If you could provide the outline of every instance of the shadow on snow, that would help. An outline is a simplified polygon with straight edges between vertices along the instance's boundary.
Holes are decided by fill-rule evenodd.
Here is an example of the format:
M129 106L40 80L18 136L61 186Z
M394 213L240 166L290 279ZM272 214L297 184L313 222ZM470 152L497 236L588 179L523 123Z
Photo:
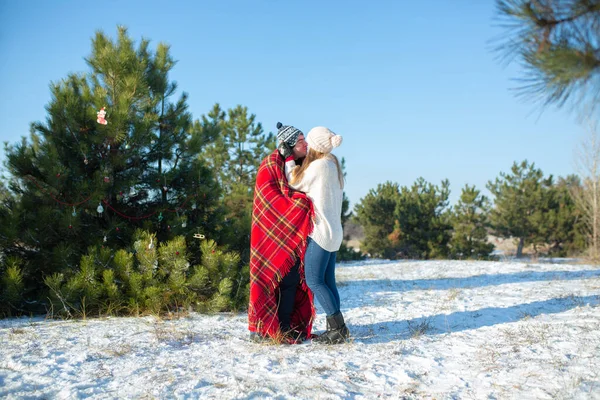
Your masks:
M466 311L415 318L410 320L379 322L371 324L361 325L352 324L352 320L347 322L355 341L367 344L382 343L410 339L416 330L427 336L437 335L474 329L519 321L525 318L533 318L543 314L557 314L587 304L597 307L600 302L600 295L593 295L581 297L573 296L555 298L547 300L521 304L509 307L491 307L470 311Z

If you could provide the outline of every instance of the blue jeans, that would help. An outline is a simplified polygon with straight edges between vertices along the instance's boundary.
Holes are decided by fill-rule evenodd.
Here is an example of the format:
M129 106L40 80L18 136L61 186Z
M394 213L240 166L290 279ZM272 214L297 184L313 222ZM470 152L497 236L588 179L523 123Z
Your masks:
M330 316L340 311L340 299L335 280L335 270L336 256L337 252L329 252L320 247L312 238L308 238L308 243L305 258L305 274L307 284L314 294L327 315Z

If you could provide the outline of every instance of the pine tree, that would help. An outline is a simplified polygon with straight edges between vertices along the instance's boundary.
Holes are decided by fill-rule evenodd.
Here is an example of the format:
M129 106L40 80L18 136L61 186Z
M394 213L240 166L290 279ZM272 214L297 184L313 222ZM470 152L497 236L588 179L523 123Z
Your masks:
M573 174L564 178L559 178L558 182L551 185L546 192L540 212L536 212L534 216L539 228L539 243L549 246L548 251L550 255L559 256L566 256L578 254L585 250L586 242L584 233L583 219L581 215L581 211L576 207L575 201L571 195L573 191L581 190L581 184L579 178Z
M259 165L264 157L275 149L275 136L271 133L265 135L261 124L256 121L256 115L248 113L248 109L239 105L225 112L220 108L219 104L215 104L207 116L202 116L202 121L199 126L200 131L207 137L212 138L212 142L203 149L201 157L218 173L217 179L223 189L222 202L225 208L225 227L223 231L224 241L229 244L231 249L239 252L244 260L249 260L249 241L254 184Z
M449 194L449 180L443 180L440 187L426 182L421 176L410 188L402 187L395 211L396 222L394 232L394 239L397 243L401 256L420 259L426 259L443 257L447 255L451 229L447 207Z
M352 216L352 212L349 208L350 203L345 191L343 192L342 205L341 218L342 226L344 226L347 221L349 221ZM345 182L347 176L345 158L342 157L340 164L343 174L344 180Z
M20 255L20 252L18 248L14 246L15 240L17 236L16 223L17 218L16 213L16 199L8 190L3 181L0 181L0 265L2 265L2 261L4 260L13 253L12 255Z
M453 208L451 220L453 230L453 234L450 243L450 253L453 258L487 259L494 248L493 244L487 242L488 215L490 207L489 200L478 190L473 186L466 185L462 190L460 198L458 202Z
M25 279L22 258L26 249L23 244L16 240L18 236L18 229L17 222L18 220L17 199L6 187L3 181L0 181L0 318L4 316L10 316L14 313L18 314L25 311L24 299Z
M48 105L46 122L33 123L31 137L7 148L7 167L12 176L9 187L18 197L16 230L20 233L12 246L21 245L24 250L26 286L34 293L41 288L42 278L57 273L71 275L83 267L80 261L89 247L102 246L121 248L131 245L133 233L141 227L157 233L157 237L162 240L199 231L209 237L216 236L222 217L217 205L220 191L213 174L197 155L206 141L204 133L194 130L185 92L174 103L170 100L178 88L169 79L169 73L175 64L166 44L159 44L153 53L149 48L149 42L143 39L136 48L124 28L120 27L115 41L99 31L92 40L92 52L86 60L90 68L87 74L73 74L51 86L52 99Z
M199 304L202 310L214 312L224 311L233 308L241 308L247 305L249 290L249 268L246 264L241 268L241 261L239 255L233 252L224 252L217 248L215 241L201 241L200 247L202 254L201 264L193 266L193 273L190 279L190 289L198 294Z
M524 64L526 74L521 93L548 104L554 103L561 106L571 99L574 105L583 105L582 113L592 115L600 103L600 2L593 0L497 0L498 13L506 22L505 26L508 34L502 34L502 43L497 49L510 59L516 57Z
M338 250L336 259L339 261L359 260L364 258L361 252L355 251L352 247L348 247L346 243L348 236L344 233L344 240L341 245L339 250ZM345 228L346 224L352 217L352 212L350 209L350 203L345 191L343 193L341 216L341 222L345 232ZM347 173L345 169L345 160L343 157L340 162L343 174L345 180Z
M356 219L363 228L365 233L365 240L361 245L361 249L373 257L395 258L397 254L397 250L389 236L394 232L395 221L394 214L399 199L400 193L398 184L389 181L383 184L379 184L376 189L371 189L368 194L355 205Z
M505 238L514 238L518 240L517 257L521 257L525 245L533 243L539 228L533 216L541 207L544 191L547 184L544 180L542 171L525 160L520 163L514 163L509 174L501 172L499 177L494 181L489 181L487 187L494 196L494 206L490 215L490 222L497 236Z
M13 256L9 256L5 261L3 266L0 270L0 317L13 315L11 314L16 311L18 313L22 311L22 305L24 284L20 258Z
M200 263L192 266L188 246L184 237L177 236L165 242L159 242L157 235L138 229L134 234L134 243L132 253L122 249L113 254L108 248L90 248L89 252L81 258L79 269L69 277L59 272L46 277L45 282L50 291L52 315L64 315L72 317L84 317L94 315L145 314L149 313L157 315L194 309L200 311L223 311L239 308L248 301L249 270L241 266L238 254L219 249L213 240L202 240L198 247L201 253ZM12 273L11 281L3 280L9 290L17 286L19 273ZM17 288L9 293L19 293Z

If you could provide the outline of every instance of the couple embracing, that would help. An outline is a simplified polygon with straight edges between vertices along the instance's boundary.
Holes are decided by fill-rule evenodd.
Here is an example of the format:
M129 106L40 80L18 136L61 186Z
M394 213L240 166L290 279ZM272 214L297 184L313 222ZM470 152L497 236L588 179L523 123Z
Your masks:
M343 343L350 337L340 309L340 299L335 280L336 254L343 240L341 217L344 180L339 160L330 151L342 143L342 137L323 127L314 127L306 136L297 128L277 123L277 149L262 161L257 174L254 198L251 233L250 276L250 297L248 315L251 338L256 341L271 340L281 343L299 343L309 338L317 342L331 344ZM311 333L315 313L313 293L326 314L326 331L317 336Z

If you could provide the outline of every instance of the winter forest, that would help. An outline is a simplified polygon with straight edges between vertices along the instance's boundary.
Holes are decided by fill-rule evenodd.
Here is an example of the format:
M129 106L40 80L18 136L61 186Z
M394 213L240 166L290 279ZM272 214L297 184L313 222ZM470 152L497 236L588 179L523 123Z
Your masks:
M2 316L37 314L76 317L85 316L159 314L181 310L212 311L243 310L248 300L249 234L255 176L260 161L275 148L275 137L243 104L225 111L218 103L197 118L189 111L186 92L168 77L175 63L168 44L151 47L147 38L136 43L125 27L119 27L115 39L99 31L91 42L91 51L85 58L89 71L73 73L50 85L51 98L44 121L31 124L31 135L16 143L5 143L7 174L3 177L0 200L1 281L0 312ZM338 255L339 262L366 258L496 260L495 245L502 239L514 244L515 257L587 257L596 261L598 254L600 146L592 126L589 143L581 143L580 174L558 177L544 174L532 160L517 160L486 183L492 198L486 197L479 188L466 184L456 204L449 205L449 180L434 184L419 177L410 188L389 181L378 184L350 210L345 195L342 216L347 238ZM559 87L552 96L566 96L567 89Z
M177 2L166 5L149 1L86 5L82 3L0 3L0 47L7 56L0 68L14 68L3 82L11 101L30 101L31 85L47 87L48 101L33 118L25 135L6 131L0 176L0 398L20 398L453 399L600 399L600 1L588 0L496 0L492 2L377 2L320 2ZM272 120L281 114L319 125L326 114L345 128L338 166L336 201L342 199L341 216L344 238L335 260L326 261L339 291L335 313L315 300L299 260L283 257L278 266L256 248L256 216L266 210L255 206L255 185L261 162L279 147ZM275 324L279 335L262 335L252 321L258 307L272 321L283 306L283 276L292 277L297 272L289 305L307 310L305 325ZM554 114L535 128L512 102ZM261 230L271 254L285 247L272 224ZM507 80L483 58L510 67L518 86L507 97ZM307 205L303 226L287 236L313 228L308 197L289 189ZM562 173L556 157L574 149L572 172ZM75 50L83 69L52 63ZM486 40L491 12L501 34L493 41ZM35 80L36 71L46 70L57 79ZM274 162L302 162L279 153ZM288 252L297 257L305 252L299 245ZM586 135L573 141L579 127ZM186 63L188 74L177 75ZM274 205L268 212L283 214Z

